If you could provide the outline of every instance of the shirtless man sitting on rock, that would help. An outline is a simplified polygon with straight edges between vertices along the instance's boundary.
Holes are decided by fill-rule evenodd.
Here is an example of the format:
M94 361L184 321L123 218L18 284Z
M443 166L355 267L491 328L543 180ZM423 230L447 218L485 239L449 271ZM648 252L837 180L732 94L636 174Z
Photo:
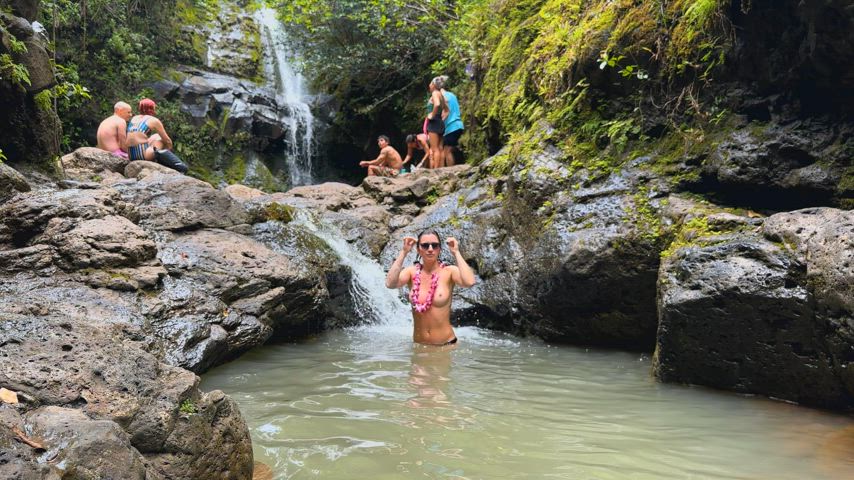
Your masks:
M400 155L393 147L389 145L389 138L383 134L378 137L378 144L380 148L380 154L375 160L369 161L361 161L358 165L368 168L368 176L380 176L393 177L398 175L403 163Z
M127 146L127 122L132 118L132 112L129 104L120 101L114 105L114 114L101 122L97 131L97 147L122 158L128 159Z

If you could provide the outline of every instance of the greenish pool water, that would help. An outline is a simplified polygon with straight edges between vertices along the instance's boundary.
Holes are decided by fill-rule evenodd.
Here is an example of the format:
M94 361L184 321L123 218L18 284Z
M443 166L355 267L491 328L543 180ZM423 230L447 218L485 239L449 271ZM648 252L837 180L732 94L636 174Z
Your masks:
M331 332L302 343L262 347L203 376L203 390L222 389L237 401L250 427L256 460L269 465L278 479L849 479L854 478L854 421L850 418L769 400L698 388L659 384L650 377L650 357L642 354L550 346L535 340L515 338L470 327L457 329L460 342L455 349L413 347L409 325L368 326L346 331Z

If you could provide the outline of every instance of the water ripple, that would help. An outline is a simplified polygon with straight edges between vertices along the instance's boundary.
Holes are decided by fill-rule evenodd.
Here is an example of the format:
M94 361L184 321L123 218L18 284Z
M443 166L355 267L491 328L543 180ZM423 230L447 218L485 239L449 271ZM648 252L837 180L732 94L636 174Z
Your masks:
M535 340L515 338L470 327L457 329L460 344L453 351L412 348L409 330L393 326L374 326L327 334L309 343L267 346L204 376L203 389L220 388L234 397L250 424L256 458L271 466L279 479L332 478L603 479L854 479L854 423L852 419L762 399L699 388L657 384L651 377L648 355L551 346Z

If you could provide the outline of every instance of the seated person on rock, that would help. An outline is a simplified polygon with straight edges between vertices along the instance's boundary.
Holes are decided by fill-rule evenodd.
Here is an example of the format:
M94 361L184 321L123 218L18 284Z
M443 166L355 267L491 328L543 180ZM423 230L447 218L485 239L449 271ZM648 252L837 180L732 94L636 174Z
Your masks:
M119 157L126 159L128 158L127 147L127 136L126 132L128 120L132 118L131 106L126 103L121 101L114 104L114 114L101 122L97 131L97 148L107 151Z
M430 165L430 151L427 134L411 134L406 136L407 154L403 161L403 165L408 165L410 161L412 161L414 152L417 150L423 153L421 161L410 169L414 171L417 168L421 168L425 164Z
M167 134L161 121L155 116L156 104L152 99L144 98L139 103L139 110L140 114L133 117L127 125L127 134L128 152L131 160L141 160L154 161L185 174L188 168L175 154L170 151L173 146L172 140Z
M378 144L380 148L380 152L378 157L371 161L361 161L358 165L368 168L368 176L380 176L393 177L399 174L403 163L399 154L393 147L389 145L389 138L383 134L378 137Z

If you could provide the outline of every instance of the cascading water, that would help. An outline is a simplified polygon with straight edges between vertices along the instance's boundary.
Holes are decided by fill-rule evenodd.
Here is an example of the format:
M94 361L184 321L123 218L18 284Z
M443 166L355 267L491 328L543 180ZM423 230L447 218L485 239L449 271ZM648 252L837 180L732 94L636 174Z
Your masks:
M294 221L295 224L300 224L327 243L340 259L341 264L351 268L353 279L350 288L350 294L359 316L370 326L380 327L384 330L400 331L411 337L411 311L402 301L397 290L387 289L385 285L386 274L378 263L362 254L352 245L345 240L335 227L317 222L308 214L298 212Z
M292 65L292 55L286 33L274 10L265 7L256 11L255 18L262 30L262 37L265 50L265 73L269 83L277 91L277 103L279 107L279 119L286 127L285 154L292 186L313 184L312 172L314 120L310 107L306 100L309 95L305 86L305 79Z

